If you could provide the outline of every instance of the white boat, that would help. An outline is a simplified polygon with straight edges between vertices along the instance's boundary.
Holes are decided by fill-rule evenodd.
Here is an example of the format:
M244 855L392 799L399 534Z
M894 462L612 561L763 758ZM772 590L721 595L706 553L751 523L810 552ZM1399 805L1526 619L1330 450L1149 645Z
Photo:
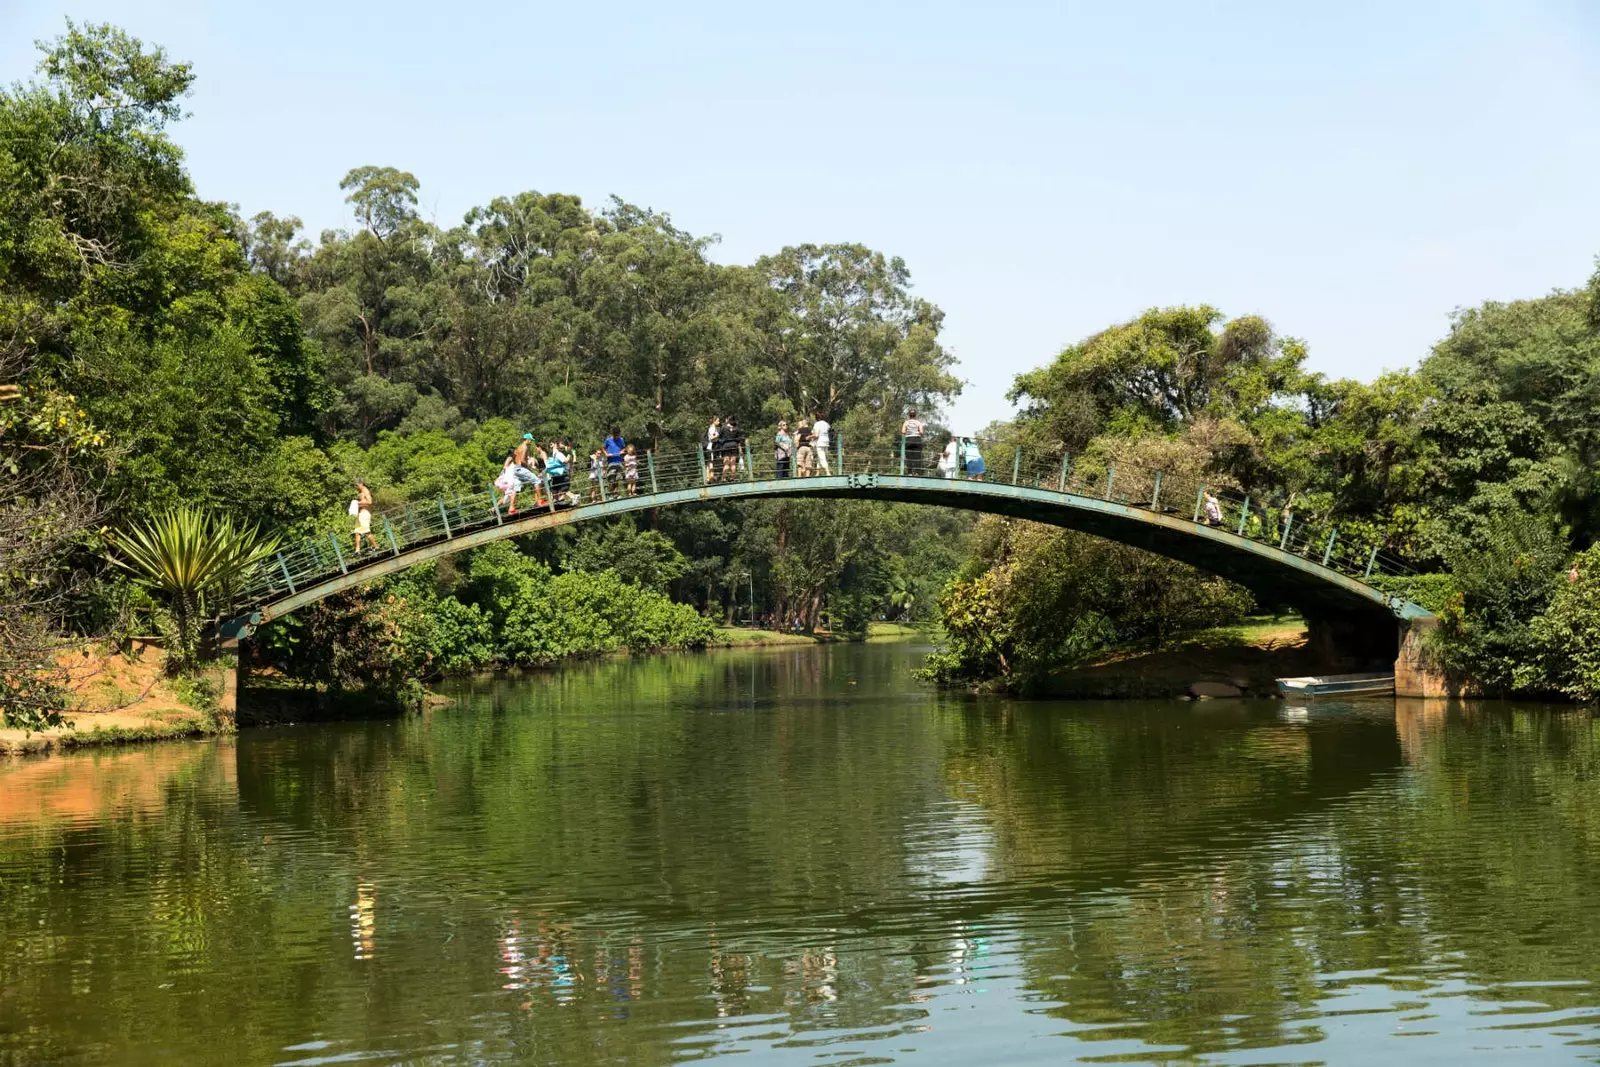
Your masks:
M1395 687L1395 677L1392 672L1378 673L1293 677L1277 679L1278 688L1284 696L1304 697L1370 695L1392 695Z

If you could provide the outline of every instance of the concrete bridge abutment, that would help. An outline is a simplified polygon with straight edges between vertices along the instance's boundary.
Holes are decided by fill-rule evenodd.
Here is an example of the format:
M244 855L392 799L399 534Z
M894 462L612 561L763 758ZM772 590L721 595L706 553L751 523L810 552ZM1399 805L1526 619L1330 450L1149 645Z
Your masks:
M238 698L244 661L241 638L233 638L221 642L218 649L218 658L208 673L215 691L218 712L221 719L230 724L236 721L238 706Z
M1459 679L1452 679L1434 660L1428 645L1430 636L1437 630L1439 619L1431 616L1411 619L1401 624L1400 647L1394 662L1396 696L1406 698L1452 698L1462 696L1464 687Z

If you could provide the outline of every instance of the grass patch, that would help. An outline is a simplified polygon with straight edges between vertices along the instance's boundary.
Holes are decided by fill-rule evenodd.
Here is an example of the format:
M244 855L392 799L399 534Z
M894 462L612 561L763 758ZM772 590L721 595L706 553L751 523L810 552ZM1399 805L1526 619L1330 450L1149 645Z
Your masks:
M942 630L936 623L910 624L880 621L869 623L868 639L900 639L915 638L927 640L938 640L942 635Z
M1282 615L1265 615L1249 616L1237 624L1192 632L1175 639L1169 647L1177 649L1222 649L1257 645L1275 638L1290 638L1304 634L1307 625L1302 617L1293 613Z
M714 647L745 647L775 645L815 644L819 640L816 636L800 633L739 627L718 627L710 645Z

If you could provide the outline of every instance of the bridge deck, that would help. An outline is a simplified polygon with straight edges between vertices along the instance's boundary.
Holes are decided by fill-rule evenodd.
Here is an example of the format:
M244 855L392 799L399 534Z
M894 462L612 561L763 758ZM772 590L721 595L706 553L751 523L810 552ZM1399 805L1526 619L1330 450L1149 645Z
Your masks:
M1212 491L1219 513L1206 523L1207 488L1196 481L1129 467L1073 465L1064 457L1034 457L1016 449L982 480L945 476L889 450L848 454L841 448L829 456L834 473L783 477L747 447L736 454L731 475L709 480L700 454L668 462L650 454L640 458L639 495L628 496L602 485L606 498L569 507L503 514L493 491L411 504L374 518L373 531L381 548L353 555L348 530L308 539L278 554L245 593L239 608L252 624L280 617L334 593L436 558L499 539L589 519L695 502L770 497L847 497L912 502L1009 515L1073 529L1140 547L1234 580L1272 602L1291 604L1310 614L1389 620L1426 617L1431 613L1392 591L1409 571L1374 548L1339 539L1338 531L1300 522L1288 511L1261 507L1247 496ZM573 478L574 489L589 490L586 475Z

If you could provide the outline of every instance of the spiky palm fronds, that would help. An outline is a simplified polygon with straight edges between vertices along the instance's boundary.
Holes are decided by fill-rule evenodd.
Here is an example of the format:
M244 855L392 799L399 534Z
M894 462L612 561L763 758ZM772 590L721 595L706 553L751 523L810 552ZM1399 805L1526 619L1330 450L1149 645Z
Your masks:
M184 505L148 523L133 526L114 540L118 551L111 561L131 574L133 580L166 600L173 617L179 648L171 650L177 663L183 667L192 663L197 648L200 624L214 613L227 607L238 589L278 546L279 535L263 535L257 525L239 525L227 516Z

